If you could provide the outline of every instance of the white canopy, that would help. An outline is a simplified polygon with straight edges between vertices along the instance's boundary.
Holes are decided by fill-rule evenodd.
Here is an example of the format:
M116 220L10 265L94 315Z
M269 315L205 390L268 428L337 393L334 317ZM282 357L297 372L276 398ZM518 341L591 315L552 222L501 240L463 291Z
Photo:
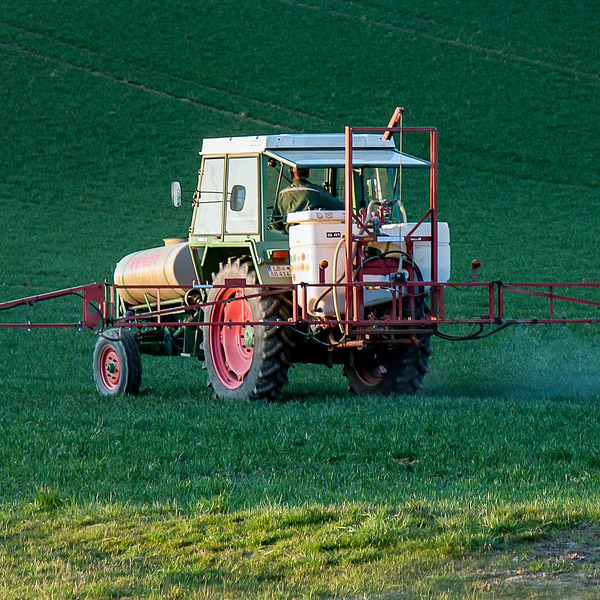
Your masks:
M288 165L303 168L323 168L327 167L338 168L345 166L345 153L343 149L282 149L280 150L266 150L265 154ZM354 167L398 167L402 165L403 168L430 168L429 162L393 149L355 149L352 154L352 162Z
M278 134L280 135L247 136L224 138L206 138L203 142L201 155L223 155L263 153L288 165L307 168L321 168L328 167L339 168L345 166L345 134ZM387 167L430 168L430 162L398 151L393 140L384 140L379 134L354 134L352 138L353 150L353 165L357 167Z

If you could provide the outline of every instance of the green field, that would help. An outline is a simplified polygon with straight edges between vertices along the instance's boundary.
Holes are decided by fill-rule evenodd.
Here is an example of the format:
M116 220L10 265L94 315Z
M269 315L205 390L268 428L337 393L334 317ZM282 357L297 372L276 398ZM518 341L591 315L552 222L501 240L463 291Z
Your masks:
M95 393L91 362L95 338L89 331L0 331L0 598L323 598L371 599L596 598L600 596L600 381L600 337L596 326L537 326L513 328L482 341L457 343L436 340L425 394L414 398L349 397L341 370L300 366L292 370L284 404L235 404L212 399L201 364L192 360L143 357L143 392L136 398L104 398ZM385 125L396 105L406 106L405 125L438 125L440 134L440 215L450 224L454 281L467 280L472 258L482 259L481 279L589 281L598 280L600 172L600 12L596 2L424 2L297 0L96 3L5 0L0 8L0 109L1 301L112 277L115 263L130 251L160 245L163 237L186 234L191 214L169 206L169 182L180 178L185 189L194 189L203 137L282 132L341 132L344 125ZM79 320L80 303L76 298L0 314L0 320Z

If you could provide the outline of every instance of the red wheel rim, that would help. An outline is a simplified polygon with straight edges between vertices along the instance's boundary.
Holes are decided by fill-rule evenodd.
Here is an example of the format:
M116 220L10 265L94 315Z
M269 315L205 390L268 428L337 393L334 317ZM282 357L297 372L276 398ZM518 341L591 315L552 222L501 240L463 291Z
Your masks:
M116 389L119 383L121 375L121 367L119 357L115 349L111 346L107 346L102 351L100 358L100 369L102 381L104 385L108 390L112 390Z
M244 382L253 360L254 350L252 343L248 339L248 326L241 324L235 324L229 325L223 324L210 327L209 333L211 358L215 372L221 383L229 389L239 388ZM243 290L239 288L221 289L214 301L219 303L213 306L211 317L211 322L230 323L243 323L252 320L252 311L249 301L244 298Z
M378 356L377 352L372 352L358 364L354 365L354 370L357 376L365 386L374 387L378 385L386 374L388 369L384 361Z

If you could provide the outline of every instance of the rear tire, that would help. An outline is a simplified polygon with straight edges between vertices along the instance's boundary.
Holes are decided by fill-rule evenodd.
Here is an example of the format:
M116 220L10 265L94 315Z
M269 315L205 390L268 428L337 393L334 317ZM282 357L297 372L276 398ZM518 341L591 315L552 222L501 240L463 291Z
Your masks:
M366 394L378 394L391 396L398 395L414 395L424 388L424 377L428 370L428 360L431 353L430 344L430 336L423 336L415 340L413 344L390 346L382 344L373 346L362 351L355 352L352 366L346 365L343 371L348 380L349 390L354 393L361 395Z
M93 368L95 384L99 393L106 396L115 395L137 395L140 389L142 377L142 365L139 349L132 334L121 329L111 329L102 333L96 344L93 357Z
M217 397L225 399L264 401L279 400L286 382L289 363L289 348L281 325L239 325L213 325L204 327L203 347L209 384ZM258 290L250 288L223 287L209 289L207 301L212 304L205 309L203 320L208 323L258 321L278 321L287 322L287 310L278 296L253 296ZM226 264L221 263L218 273L213 275L213 284L224 285L227 279L244 279L248 285L256 284L257 278L252 261L249 257L229 258Z
M352 366L348 365L344 366L343 374L347 377L350 391L357 394L379 394L391 396L398 395L415 395L424 388L424 377L429 371L428 364L431 353L431 335L423 333L406 338L405 343L387 344L383 342L372 346L364 350L355 352ZM414 320L421 320L428 312L424 298L410 310L410 303L407 298L407 312Z

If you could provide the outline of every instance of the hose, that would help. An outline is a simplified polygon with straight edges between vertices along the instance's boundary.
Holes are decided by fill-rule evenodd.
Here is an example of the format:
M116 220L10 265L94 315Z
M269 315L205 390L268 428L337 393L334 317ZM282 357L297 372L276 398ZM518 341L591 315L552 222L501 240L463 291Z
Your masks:
M328 348L334 348L342 344L345 339L345 334L337 343L331 343L325 342L319 339L315 336L309 333L304 332L298 329L293 327L290 325L285 325L286 329L306 338L311 340L318 344L319 344Z
M397 200L396 203L401 214L402 218L402 223L405 224L408 222L407 215L406 211L401 200Z
M341 322L341 314L338 301L337 292L335 285L327 287L315 300L312 309L308 309L308 313L313 317L318 318L323 316L315 312L319 302L321 302L325 296L333 290L333 302L335 315L337 320ZM337 267L340 250L345 241L345 236L342 236L336 246L333 261L332 268L334 275L337 274ZM335 284L339 284L345 277L345 272L335 280ZM343 325L339 322L338 326L342 334L345 334Z
M418 281L425 281L419 266L409 254L401 250L390 250L385 252L380 255L371 257L361 263L355 272L355 279L360 270L369 262L383 258L389 255L398 254L414 269ZM417 294L414 296L420 298L426 295L423 287L417 285ZM402 265L402 261L399 262L399 270Z
M337 262L340 249L342 245L345 241L345 236L342 237L336 246L333 263L333 270L334 274L337 274ZM339 310L338 300L337 295L337 289L334 288L333 299L334 309L337 321L341 321L341 314ZM343 325L340 322L338 325L342 334L345 334ZM338 283L343 279L345 275L345 271L344 274L335 282Z
M313 303L312 309L308 309L307 311L312 317L319 318L321 315L315 312L319 303L323 300L324 297L334 289L334 286L329 286L322 292L318 296ZM334 254L333 268L334 278L337 271L337 259L341 247L345 240L345 236L342 236L336 247ZM335 284L341 283L345 275L343 274L335 280ZM337 294L334 292L334 310L337 303ZM336 317L340 320L337 309L336 311Z
M443 333L439 331L434 331L433 334L442 339L452 341L464 341L484 339L512 325L516 325L515 321L508 321L495 329L482 335L484 328L484 324L478 324L478 330L474 333L462 336Z
M465 335L456 335L443 333L439 331L435 331L433 334L442 339L450 341L464 341L478 339L484 328L483 324L478 324L478 330L474 333L469 334Z
M374 205L378 205L382 204L378 201L376 200L371 200L368 205L367 208L366 213L367 215L371 215L372 211L372 206ZM368 220L367 223L368 225Z

